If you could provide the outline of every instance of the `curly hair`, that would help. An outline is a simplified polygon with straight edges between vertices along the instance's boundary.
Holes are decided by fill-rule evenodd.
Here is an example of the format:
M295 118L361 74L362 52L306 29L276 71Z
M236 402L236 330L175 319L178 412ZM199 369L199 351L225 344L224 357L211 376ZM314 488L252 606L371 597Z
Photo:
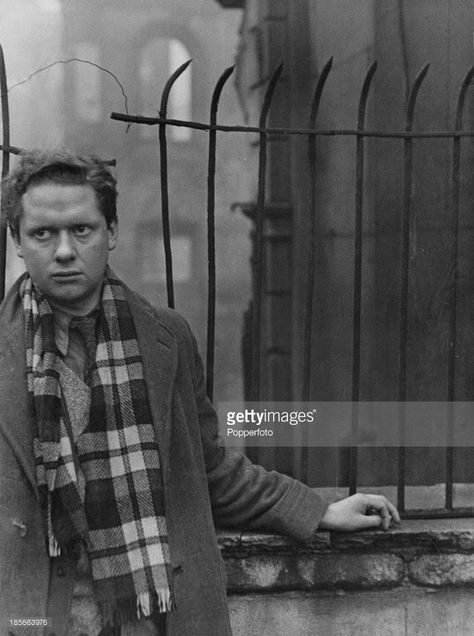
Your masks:
M23 212L22 201L22 196L30 187L45 183L52 183L62 185L90 185L94 190L98 206L104 217L108 226L117 220L117 213L116 204L117 196L116 179L101 159L93 155L76 154L68 150L34 150L25 152L20 155L20 161L13 171L2 181L2 190L3 208L5 219L14 235L18 235L20 219Z

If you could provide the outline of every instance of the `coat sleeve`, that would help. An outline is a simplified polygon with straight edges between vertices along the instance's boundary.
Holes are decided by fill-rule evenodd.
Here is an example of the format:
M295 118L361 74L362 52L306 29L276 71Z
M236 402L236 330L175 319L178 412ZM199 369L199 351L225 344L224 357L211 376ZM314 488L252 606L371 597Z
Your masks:
M262 467L251 463L249 459L239 451L223 446L218 437L218 424L216 412L206 395L202 362L198 352L194 336L189 332L192 342L193 358L193 381L198 411L212 509L216 525L227 527L237 526L252 529L270 529L292 537L300 541L310 541L316 531L327 506L313 490L296 480L275 471L267 471Z

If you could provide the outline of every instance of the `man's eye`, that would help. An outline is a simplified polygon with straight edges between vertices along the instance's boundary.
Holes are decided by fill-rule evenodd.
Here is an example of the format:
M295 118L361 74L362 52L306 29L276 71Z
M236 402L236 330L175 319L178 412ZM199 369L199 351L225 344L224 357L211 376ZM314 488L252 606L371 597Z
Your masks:
M75 226L74 230L76 235L81 236L85 236L89 234L91 230L90 226L84 225L77 225L79 226Z
M41 229L43 228L36 230L34 234L36 238L40 239L44 239L49 238L50 234L50 231L46 229Z

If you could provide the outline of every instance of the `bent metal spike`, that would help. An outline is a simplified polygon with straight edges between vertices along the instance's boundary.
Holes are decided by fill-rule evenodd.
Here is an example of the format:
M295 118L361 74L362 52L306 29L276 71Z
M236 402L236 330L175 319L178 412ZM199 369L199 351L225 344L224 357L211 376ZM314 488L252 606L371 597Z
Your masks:
M214 377L215 327L216 299L216 268L215 245L215 184L217 132L215 128L217 121L217 112L220 97L225 84L232 74L236 66L231 66L225 70L216 84L212 97L210 111L209 148L208 154L207 197L207 234L208 256L208 299L207 332L206 379L206 389L208 397L212 401L213 397Z
M161 192L162 210L163 237L165 256L166 278L168 305L171 309L175 307L172 260L169 209L168 170L166 132L166 123L160 121L159 128L160 162ZM170 92L174 83L190 64L192 60L188 60L177 69L169 78L166 83L162 92L159 115L161 119L166 119L168 101Z

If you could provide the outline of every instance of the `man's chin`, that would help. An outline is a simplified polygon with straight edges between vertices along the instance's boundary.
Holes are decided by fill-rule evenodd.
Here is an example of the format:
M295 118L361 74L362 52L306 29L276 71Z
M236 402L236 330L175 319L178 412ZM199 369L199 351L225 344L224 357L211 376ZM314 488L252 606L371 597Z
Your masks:
M72 293L72 291L67 294L66 289L62 294L46 295L53 308L58 308L70 313L87 313L90 305L95 306L96 302L95 297L92 297L86 294Z

